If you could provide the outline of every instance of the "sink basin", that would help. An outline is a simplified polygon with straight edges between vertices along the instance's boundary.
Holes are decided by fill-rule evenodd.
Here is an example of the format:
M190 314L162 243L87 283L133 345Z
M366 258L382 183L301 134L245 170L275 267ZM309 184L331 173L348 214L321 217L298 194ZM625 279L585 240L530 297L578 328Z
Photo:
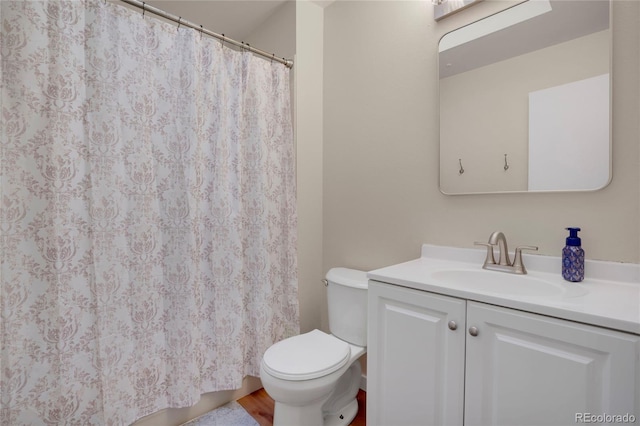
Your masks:
M481 291L497 295L532 297L576 297L586 295L587 291L582 287L576 284L568 282L557 283L526 275L520 275L484 270L443 270L433 272L432 277L444 284L449 284L455 286L467 286L472 285Z

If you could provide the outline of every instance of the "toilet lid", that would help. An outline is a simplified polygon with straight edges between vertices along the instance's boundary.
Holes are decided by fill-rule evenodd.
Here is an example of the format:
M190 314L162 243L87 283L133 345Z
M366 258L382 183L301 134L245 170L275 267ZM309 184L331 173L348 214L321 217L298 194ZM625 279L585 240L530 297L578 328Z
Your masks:
M349 344L335 337L318 330L314 330L310 332L289 338L272 345L265 353L263 359L263 368L272 376L285 380L309 380L327 375L339 369L348 362L350 355L350 348Z

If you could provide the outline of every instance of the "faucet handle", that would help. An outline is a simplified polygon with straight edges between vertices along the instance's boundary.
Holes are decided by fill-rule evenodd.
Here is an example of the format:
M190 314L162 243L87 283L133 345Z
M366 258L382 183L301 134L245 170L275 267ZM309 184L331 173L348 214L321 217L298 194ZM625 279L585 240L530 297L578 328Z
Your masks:
M522 259L522 250L526 250L537 251L539 247L535 246L520 246L516 247L515 254L513 264L514 272L518 274L526 274L527 272Z
M489 243L478 242L474 242L474 245L477 245L486 246L487 250L486 258L483 267L487 265L495 265L495 261L493 249L494 245Z

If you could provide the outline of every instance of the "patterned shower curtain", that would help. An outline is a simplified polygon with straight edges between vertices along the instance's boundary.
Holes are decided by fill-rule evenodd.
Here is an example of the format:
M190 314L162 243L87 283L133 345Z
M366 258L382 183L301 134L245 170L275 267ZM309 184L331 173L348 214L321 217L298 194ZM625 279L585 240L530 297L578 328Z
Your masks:
M295 173L288 68L223 46L219 41L103 0L43 1L0 1L1 102L0 237L1 250L0 327L0 425L125 425L160 409L193 405L204 392L239 388L245 375L258 375L261 355L272 343L299 332L297 288Z

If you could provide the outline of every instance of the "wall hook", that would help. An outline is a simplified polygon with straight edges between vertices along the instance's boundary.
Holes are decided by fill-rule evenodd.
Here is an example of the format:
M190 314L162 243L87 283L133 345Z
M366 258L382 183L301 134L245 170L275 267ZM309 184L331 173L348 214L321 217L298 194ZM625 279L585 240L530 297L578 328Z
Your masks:
M506 172L509 168L508 162L507 159L507 155L505 152L504 157L504 169Z
M465 171L462 165L461 159L459 159L459 164L460 168L458 173L460 174L458 175L462 175Z

